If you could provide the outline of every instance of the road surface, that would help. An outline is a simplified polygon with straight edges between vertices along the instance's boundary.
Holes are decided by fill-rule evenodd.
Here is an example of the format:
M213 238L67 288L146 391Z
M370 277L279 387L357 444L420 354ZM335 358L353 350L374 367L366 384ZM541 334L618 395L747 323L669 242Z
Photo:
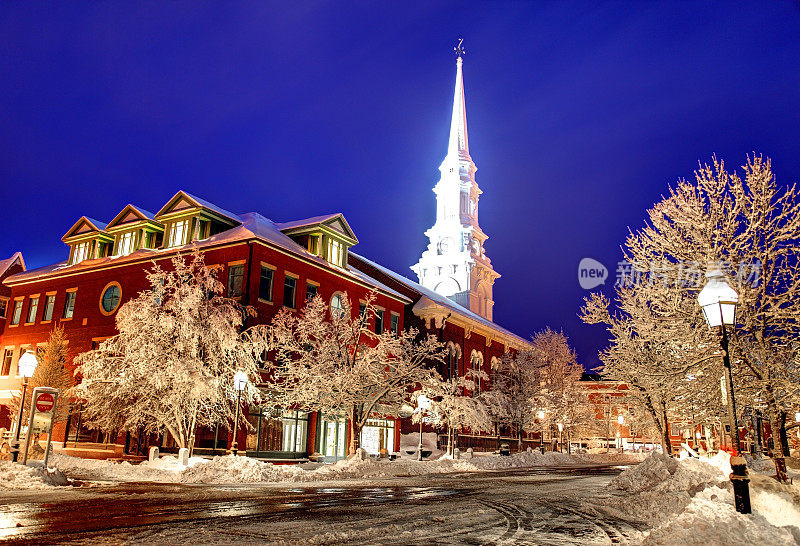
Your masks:
M226 486L140 483L107 485L52 493L24 492L0 501L0 539L12 543L83 543L214 544L226 543L251 544L527 544L545 545L582 544L636 543L643 526L626 520L621 512L608 507L619 504L605 486L620 468L569 469L557 468L538 468L496 472L460 473L383 480L371 484L339 482L328 484Z

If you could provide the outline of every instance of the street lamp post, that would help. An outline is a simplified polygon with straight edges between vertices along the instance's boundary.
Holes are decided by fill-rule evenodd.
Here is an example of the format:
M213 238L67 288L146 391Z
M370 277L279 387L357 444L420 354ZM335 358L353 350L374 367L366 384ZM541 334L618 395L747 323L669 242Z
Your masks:
M559 451L563 453L563 431L564 427L563 423L559 422L558 424L559 436Z
M798 439L798 449L800 449L800 412L796 412L795 415L795 419L797 423Z
M736 411L731 364L729 356L729 343L726 326L735 324L735 313L738 302L738 293L726 282L723 272L717 267L710 267L706 274L707 280L706 284L698 296L698 302L702 309L705 318L710 328L721 328L722 335L721 344L725 374L730 431L733 448L735 452L730 461L733 472L730 476L734 491L736 509L740 513L751 513L749 486L749 479L747 474L746 461L741 455L741 449Z
M619 446L618 446L620 454L621 453L623 452L622 438L621 434L622 430L621 428L624 423L624 416L621 414L619 414L617 419L619 427L618 428Z
M19 455L20 435L28 381L33 375L38 363L37 359L34 353L30 351L27 351L21 355L18 364L18 369L19 373L22 377L22 396L20 402L20 406L16 429L14 442L12 446L12 450L11 455L14 462L18 461Z
M235 373L234 378L234 386L237 393L237 399L233 435L233 440L231 450L232 455L236 456L238 453L238 444L237 440L239 416L241 396L242 391L245 389L248 382L247 374L240 370Z
M420 427L419 432L419 439L417 460L422 462L423 456L422 454L423 450L423 420L424 412L428 409L430 405L430 401L424 394L420 394L417 399L417 407L419 414Z

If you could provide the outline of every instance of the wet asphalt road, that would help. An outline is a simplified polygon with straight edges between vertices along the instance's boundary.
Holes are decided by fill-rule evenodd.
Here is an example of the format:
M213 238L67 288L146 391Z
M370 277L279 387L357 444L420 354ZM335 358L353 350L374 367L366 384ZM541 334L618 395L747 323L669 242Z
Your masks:
M367 486L355 484L250 485L234 486L163 484L146 483L107 485L69 490L57 494L28 492L0 502L0 539L9 543L204 544L347 544L607 544L636 542L641 526L604 507L612 504L606 485L620 468L568 469L536 469L481 473L464 473L389 479Z

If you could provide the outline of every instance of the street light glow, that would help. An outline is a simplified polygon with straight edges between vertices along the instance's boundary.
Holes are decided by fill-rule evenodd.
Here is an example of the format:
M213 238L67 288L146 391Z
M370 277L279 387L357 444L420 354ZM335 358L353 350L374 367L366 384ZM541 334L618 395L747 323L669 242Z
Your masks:
M33 375L38 364L38 361L35 355L32 351L27 351L19 358L18 367L20 376L24 378L31 378Z

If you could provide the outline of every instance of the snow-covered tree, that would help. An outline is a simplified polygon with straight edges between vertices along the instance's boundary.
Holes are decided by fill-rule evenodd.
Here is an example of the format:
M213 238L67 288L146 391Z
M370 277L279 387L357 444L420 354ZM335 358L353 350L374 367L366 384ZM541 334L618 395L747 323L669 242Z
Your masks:
M663 355L630 368L647 392L655 392L659 385L688 386L692 395L701 392L705 401L719 399L687 378L704 377L705 386L718 385L722 371L719 338L707 328L697 305L697 296L704 282L703 275L708 264L720 265L739 294L736 325L731 331L730 353L739 408L764 408L775 432L781 429L781 416L798 402L798 338L800 331L800 199L795 186L778 187L768 159L753 155L742 168L742 174L727 170L724 163L714 158L712 165L700 165L693 182L681 181L649 213L646 227L629 235L623 250L636 280L617 291L620 322L629 321L629 333L620 337L612 328L612 347L627 337ZM588 301L587 321L604 322L596 312L598 299Z
M88 425L110 430L136 430L139 426L149 433L168 431L180 447L191 447L196 427L233 422L237 397L232 378L238 369L252 378L242 396L242 403L252 402L258 394L251 381L258 379L258 358L248 338L240 333L244 316L249 311L236 302L221 296L224 287L216 277L216 270L205 265L202 255L195 253L191 257L177 256L172 259L169 271L156 263L146 276L151 287L120 307L116 317L118 334L101 342L97 349L79 355L76 360L82 381L76 388L76 396L87 400L84 416Z
M437 376L435 365L442 357L443 346L433 336L421 337L415 329L394 333L388 330L376 335L369 327L369 317L375 314L374 294L370 294L361 313L355 314L348 299L344 296L342 309L330 309L320 297L314 297L300 313L284 309L275 316L270 325L255 328L251 338L262 340L262 348L275 351L272 387L273 403L286 408L298 407L348 418L350 427L348 453L354 453L359 446L360 433L369 418L381 415L397 415L403 403L409 401L413 390Z
M549 423L561 423L568 429L588 420L589 411L579 411L578 405L588 406L588 400L578 387L577 383L583 370L577 362L575 353L570 347L567 337L563 333L547 328L534 336L530 348L521 351L513 356L509 354L502 357L493 373L493 380L489 407L491 412L500 420L509 424L517 431L519 449L521 449L523 430L540 430L544 420L538 418L539 412L545 412Z
M430 400L427 419L433 422L439 427L446 428L448 432L448 453L452 453L452 449L456 446L457 431L466 429L474 433L491 430L493 421L489 408L493 394L489 391L473 396L477 380L488 380L488 375L484 372L470 369L464 376L453 377L443 380L436 375L431 375L418 391L414 392L414 399L422 393Z

